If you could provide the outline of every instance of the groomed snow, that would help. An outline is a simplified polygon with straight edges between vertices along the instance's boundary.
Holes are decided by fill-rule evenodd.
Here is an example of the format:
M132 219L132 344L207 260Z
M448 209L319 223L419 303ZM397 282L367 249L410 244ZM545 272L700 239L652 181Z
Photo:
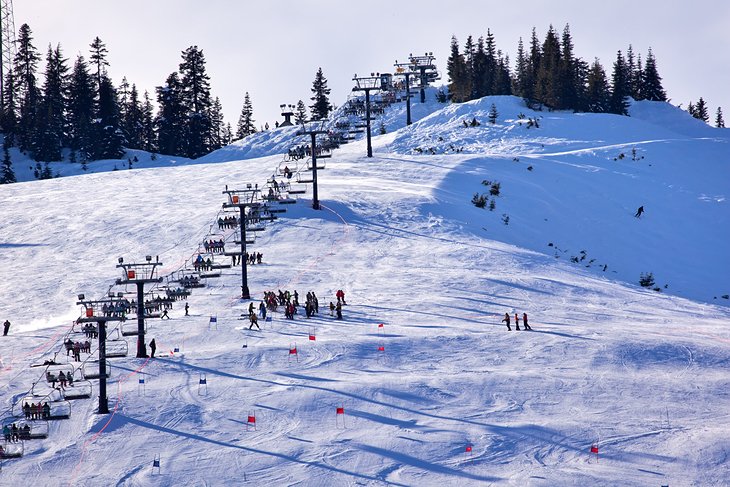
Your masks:
M728 290L728 136L662 104L634 103L631 117L530 111L513 97L493 97L460 105L417 104L418 122L403 129L401 106L384 116L389 133L374 139L375 158L367 159L363 140L338 149L320 174L321 212L310 209L311 190L259 236L253 249L263 252L264 264L249 267L250 292L258 298L267 290L316 291L321 313L308 321L301 312L292 322L279 313L258 332L239 319L250 303L239 301L240 273L231 269L189 297L191 317L177 303L169 320L148 320L148 339L156 338L159 359L114 358L109 388L111 415L96 415L96 398L71 401L71 419L50 422L48 439L25 441L23 458L3 461L0 485L456 485L729 485L730 349ZM109 172L0 186L0 296L0 321L12 321L11 335L2 338L2 401L5 419L44 371L30 366L52 357L80 312L75 295L102 298L119 275L117 257L131 261L159 255L165 275L179 269L205 239L221 208L223 188L263 182L278 168L287 139L279 131L258 135L256 148L243 142L196 161L153 161L166 167ZM489 192L482 179L502 184L494 212L471 205L472 194ZM505 313L528 312L533 332L508 332L500 321ZM347 293L343 321L334 320L325 308L340 287ZM640 272L653 272L662 293L637 286ZM495 126L486 121L492 102L501 114ZM479 119L480 127L463 128L463 119ZM538 117L540 128L526 128L526 119ZM640 220L632 216L640 204L647 210ZM255 414L256 430L245 423Z

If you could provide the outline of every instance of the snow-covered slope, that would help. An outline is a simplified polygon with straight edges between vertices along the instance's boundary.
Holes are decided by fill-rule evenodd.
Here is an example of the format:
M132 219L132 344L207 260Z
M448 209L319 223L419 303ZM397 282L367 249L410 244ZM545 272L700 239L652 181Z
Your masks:
M728 146L723 132L683 133L681 118L658 127L650 105L637 118L530 112L512 98L493 98L445 108L375 140L375 158L365 158L363 141L341 147L320 174L321 212L308 207L311 190L259 236L253 248L263 253L265 264L249 267L250 290L258 299L265 290L316 291L321 303L318 317L287 320L279 312L257 332L238 319L250 303L239 301L240 271L228 270L189 297L191 316L185 317L178 302L170 320L148 320L148 337L157 341L159 359L113 358L109 392L113 415L95 415L95 400L73 400L71 419L51 422L48 439L26 441L24 457L3 462L0 485L30 484L63 485L663 485L727 485L730 342L730 312L720 296L726 289L727 256L720 250L727 240ZM223 202L222 190L266 181L282 159L280 154L256 159L93 174L0 187L0 269L0 320L12 320L11 334L3 339L0 397L8 419L12 407L42 376L43 368L29 367L53 356L78 313L76 294L103 297L118 276L117 257L133 260L159 254L166 275L180 268L209 234ZM501 183L494 212L471 205L472 194L489 192L484 179ZM505 313L528 312L534 332L508 332L500 321ZM335 320L325 308L338 288L347 292L343 321ZM640 288L635 281L643 271L654 271L663 293ZM490 127L485 116L493 102L499 109L498 123ZM480 119L480 127L462 128L465 117ZM526 119L539 117L540 128L526 128ZM632 216L639 204L647 209L641 220ZM598 460L589 451L594 442L599 448ZM256 429L245 423L256 415ZM161 469L151 467L159 454Z

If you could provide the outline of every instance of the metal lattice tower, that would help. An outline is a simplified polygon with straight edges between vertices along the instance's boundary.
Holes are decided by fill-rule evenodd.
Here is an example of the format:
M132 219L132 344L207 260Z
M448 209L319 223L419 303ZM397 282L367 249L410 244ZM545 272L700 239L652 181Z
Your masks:
M0 55L1 59L0 68L0 105L4 100L4 84L6 75L12 70L13 61L16 53L16 34L14 22L13 8L13 4L12 0L0 0Z

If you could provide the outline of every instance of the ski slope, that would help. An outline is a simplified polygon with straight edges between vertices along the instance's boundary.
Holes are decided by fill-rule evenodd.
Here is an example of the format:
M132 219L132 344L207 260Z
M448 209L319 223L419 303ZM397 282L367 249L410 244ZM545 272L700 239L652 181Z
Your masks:
M310 209L311 190L260 235L252 249L263 253L263 264L249 267L249 283L256 305L265 290L315 291L320 300L320 315L286 320L280 312L259 331L248 330L247 301L240 301L240 271L231 268L189 297L190 317L177 302L169 320L148 320L148 336L158 343L158 359L114 358L108 389L112 414L96 415L96 398L71 401L71 418L50 422L48 439L25 441L23 458L2 461L0 485L296 485L728 485L730 340L727 271L729 152L726 131L707 128L667 104L635 103L630 117L530 111L513 97L492 97L459 105L416 104L418 122L404 128L401 106L383 117L388 133L374 139L375 158L367 159L363 140L339 148L320 174L321 211ZM0 186L0 269L0 320L13 322L9 337L3 337L1 396L5 419L44 371L31 365L53 357L80 312L75 295L102 298L120 275L115 263L159 255L163 276L180 269L209 234L224 201L223 189L264 182L277 170L288 134L273 130L195 161L155 161L161 167L100 173ZM501 183L494 212L471 205L472 194L490 192L483 179ZM505 313L528 313L533 331L508 331L500 321ZM342 322L333 318L326 308L338 288L347 293ZM640 272L654 272L661 293L637 286ZM494 126L486 121L492 102L501 114ZM475 117L482 125L464 129L462 121ZM540 128L526 128L526 118L539 118ZM632 216L640 204L647 210L640 220ZM246 420L255 415L255 430Z

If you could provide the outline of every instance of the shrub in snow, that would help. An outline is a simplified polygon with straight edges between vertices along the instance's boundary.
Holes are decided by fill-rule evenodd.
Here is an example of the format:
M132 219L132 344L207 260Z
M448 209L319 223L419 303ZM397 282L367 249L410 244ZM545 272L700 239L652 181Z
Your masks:
M484 194L475 193L471 201L475 206L479 208L483 208L486 206L487 198Z
M639 282L642 287L653 287L655 284L655 280L652 272L647 272L649 273L641 273L640 277Z

